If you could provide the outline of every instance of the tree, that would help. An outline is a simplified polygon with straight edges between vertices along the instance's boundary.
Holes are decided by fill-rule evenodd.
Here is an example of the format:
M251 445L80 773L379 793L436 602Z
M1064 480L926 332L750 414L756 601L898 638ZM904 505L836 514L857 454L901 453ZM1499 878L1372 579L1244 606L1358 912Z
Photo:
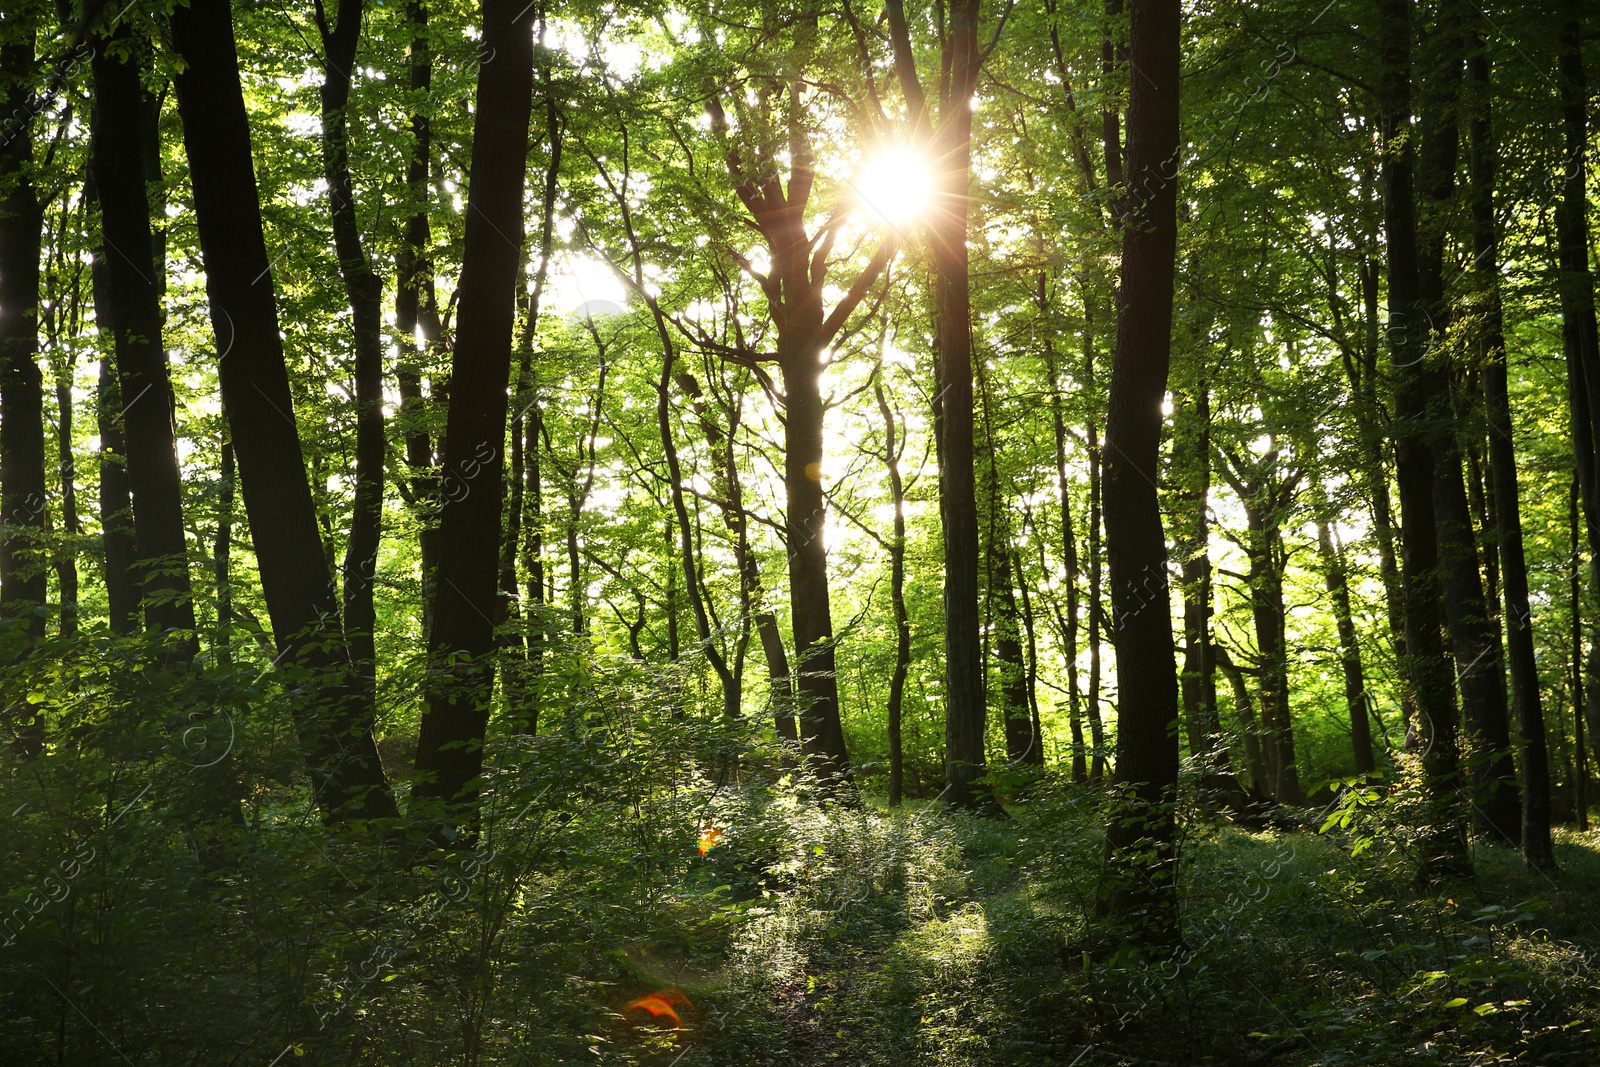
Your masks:
M172 14L173 45L185 64L175 80L213 327L218 347L218 376L243 488L244 501L280 663L322 674L313 696L296 704L296 724L305 752L316 802L327 819L388 816L397 813L373 740L372 704L362 696L340 625L339 606L323 552L296 423L265 242L230 11L226 0L196 0Z
M1180 10L1176 0L1132 0L1129 11L1128 64L1139 73L1129 90L1126 205L1116 339L1106 432L1105 519L1119 676L1141 683L1119 685L1116 785L1120 790L1107 835L1107 860L1097 903L1098 916L1128 924L1134 941L1167 944L1178 939L1174 832L1178 762L1178 688L1170 602L1166 595L1167 552L1158 499L1158 459L1170 352L1177 232L1177 174L1179 143ZM1149 597L1145 582L1156 575L1161 595Z
M494 625L509 377L516 310L515 290L524 232L522 203L532 104L532 8L505 0L483 0L482 47L475 100L473 142L457 330L452 360L450 403L444 452L439 566L432 630L429 635L430 683L415 763L420 779L412 793L416 802L444 801L449 818L472 817L488 717L493 674Z

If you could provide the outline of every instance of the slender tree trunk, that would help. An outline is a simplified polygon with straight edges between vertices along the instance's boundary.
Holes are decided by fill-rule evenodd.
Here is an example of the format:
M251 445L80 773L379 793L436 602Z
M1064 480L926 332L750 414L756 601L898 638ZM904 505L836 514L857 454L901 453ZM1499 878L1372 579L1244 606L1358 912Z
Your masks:
M431 635L438 559L438 481L434 445L427 426L428 400L422 395L422 361L438 342L441 328L428 248L431 238L428 211L431 146L431 130L426 98L431 89L431 48L427 28L427 5L421 0L409 0L406 14L413 36L409 51L409 89L418 102L410 115L411 151L407 166L406 183L411 214L407 217L396 257L395 315L400 358L395 371L407 466L412 478L411 502L417 516L422 582L422 635L425 646Z
M383 413L382 282L370 264L362 242L349 165L348 105L363 16L364 0L339 0L337 14L331 26L318 6L317 20L322 39L324 79L320 88L323 163L335 249L351 315L355 356L354 366L356 441L351 525L342 568L344 625L351 654L369 699L375 699L376 677L374 578L382 531L385 438Z
M231 629L233 618L231 571L235 489L235 464L232 442L224 439L220 449L220 468L217 509L218 519L213 556L213 572L216 594L217 628L215 646L219 663L224 666L231 666Z
M1369 705L1360 653L1359 641L1351 608L1346 565L1333 536L1331 525L1326 519L1318 522L1318 552L1324 573L1325 586L1332 599L1340 648L1340 659L1351 732L1353 757L1357 774L1370 775L1375 769L1368 709Z
M99 511L110 629L115 635L128 636L137 630L140 596L134 566L136 553L126 463L126 445L120 413L122 407L114 356L115 344L105 248L101 245L95 248L91 270L91 288L99 339L100 358L95 400L96 422L99 439ZM98 201L92 166L84 197L91 201Z
M889 763L888 802L891 807L900 807L903 797L904 763L902 737L902 719L904 690L911 660L911 632L905 596L905 488L899 461L903 438L898 435L894 412L889 403L880 377L874 384L874 393L885 426L885 459L890 481L891 499L894 510L893 532L889 544L891 571L891 601L895 624L896 640L895 666L891 675L887 711L887 727L889 747Z
M523 241L523 191L532 104L533 34L527 8L509 0L483 0L482 43L487 60L479 66L458 314L444 455L438 581L429 655L438 664L421 725L415 766L422 778L413 789L414 798L445 801L448 817L475 822L477 779L481 766L493 676L493 623L503 486L503 454L507 428L507 391L516 312L515 286Z
M1104 557L1102 551L1102 466L1097 423L1091 416L1086 427L1088 438L1092 443L1089 449L1089 563L1087 612L1088 616L1089 674L1086 706L1089 720L1091 757L1088 777L1090 782L1100 782L1105 778L1107 769L1107 749L1101 708L1103 589Z
M1570 657L1575 747L1573 784L1577 827L1581 833L1588 830L1587 786L1588 778L1584 712L1585 708L1581 605L1582 568L1579 523L1581 489L1579 479L1574 476L1570 492L1570 515L1569 598L1571 618L1570 635Z
M141 124L150 118L141 99L136 40L125 22L101 38L93 61L95 106L92 125L93 162L100 199L103 243L111 252L107 261L108 324L114 336L127 449L127 465L140 576L146 599L146 623L157 633L177 632L176 657L191 660L197 650L182 506L182 484L169 401L171 385L162 331L163 318L143 160ZM127 60L112 57L114 48L131 55Z
M1243 670L1233 660L1225 647L1219 644L1215 648L1218 666L1229 680L1234 696L1235 710L1239 720L1239 730L1245 749L1247 766L1251 783L1251 791L1255 793L1267 793L1270 788L1271 777L1263 751L1261 729L1252 704L1249 683Z
M1062 402L1062 385L1057 376L1056 354L1051 333L1047 325L1045 348L1055 449L1056 484L1062 534L1063 568L1066 608L1062 629L1067 673L1069 722L1072 740L1072 778L1074 782L1085 782L1088 776L1083 731L1080 682L1077 665L1079 628L1079 563L1070 505L1070 489L1066 469L1066 443L1067 435ZM1041 273L1037 300L1042 314L1048 315L1050 309Z
M1411 118L1411 0L1379 0L1378 38L1382 67L1378 94L1384 150L1382 181L1387 248L1390 358L1395 374L1395 443L1401 506L1402 577L1405 593L1406 665L1426 741L1422 760L1431 802L1419 876L1427 882L1445 874L1468 873L1472 869L1459 802L1459 772L1454 687L1441 638L1433 462L1425 426L1428 396L1427 373L1423 365L1428 345L1429 320L1419 292L1416 206L1413 186L1416 154Z
M1218 755L1226 764L1226 748L1217 746L1216 737L1219 727L1216 710L1215 664L1211 633L1212 599L1212 568L1209 550L1209 506L1211 471L1211 418L1209 386L1203 373L1174 431L1182 443L1174 454L1187 456L1179 498L1184 513L1180 521L1186 526L1181 558L1185 641L1181 685L1191 752L1197 755Z
M1494 192L1498 159L1491 113L1490 65L1480 37L1467 66L1475 96L1470 125L1474 265L1482 301L1476 347L1483 376L1489 428L1488 446L1495 516L1495 531L1501 565L1513 706L1518 732L1522 782L1521 841L1525 862L1534 868L1554 867L1551 839L1549 770L1524 549L1500 297L1497 225L1494 216Z
M1173 840L1179 756L1177 726L1179 696L1170 604L1166 597L1144 598L1144 582L1157 574L1165 590L1167 555L1157 490L1163 403L1169 366L1177 228L1176 209L1179 118L1180 11L1177 0L1133 0L1127 62L1142 75L1131 80L1128 111L1129 216L1138 223L1123 229L1122 277L1118 292L1118 326L1108 413L1105 509L1119 681L1116 783L1125 787L1108 828L1107 861L1096 908L1100 917L1130 924L1129 938L1142 943L1170 943L1179 937Z
M328 819L391 815L396 812L372 737L372 704L362 699L339 622L339 606L324 557L296 424L264 238L230 12L227 0L196 0L171 15L172 43L185 64L176 82L213 326L219 344L219 379L232 435L263 588L282 662L322 673L314 695L295 707L297 728L306 751L316 800Z
M988 548L993 562L996 600L996 656L1000 669L1000 694L1008 761L1013 764L1042 765L1043 754L1039 739L1033 729L1028 687L1029 678L1022 642L1021 626L1013 584L1022 577L1013 570L1014 553L1007 529L1002 526Z
M57 468L62 500L61 509L63 530L66 538L57 556L56 569L60 602L59 633L62 638L73 638L78 634L79 584L76 558L78 541L81 534L75 481L76 465L73 447L74 427L73 380L75 369L75 356L67 345L67 351L55 371L55 396L57 407Z

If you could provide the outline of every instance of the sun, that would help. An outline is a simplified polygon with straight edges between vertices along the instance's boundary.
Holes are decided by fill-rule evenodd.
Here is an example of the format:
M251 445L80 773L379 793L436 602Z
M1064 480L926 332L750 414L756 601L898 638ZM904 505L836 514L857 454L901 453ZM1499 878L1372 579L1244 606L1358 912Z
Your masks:
M925 160L915 152L904 148L892 148L864 162L851 183L861 205L893 226L900 226L910 222L928 207L933 191L932 175Z

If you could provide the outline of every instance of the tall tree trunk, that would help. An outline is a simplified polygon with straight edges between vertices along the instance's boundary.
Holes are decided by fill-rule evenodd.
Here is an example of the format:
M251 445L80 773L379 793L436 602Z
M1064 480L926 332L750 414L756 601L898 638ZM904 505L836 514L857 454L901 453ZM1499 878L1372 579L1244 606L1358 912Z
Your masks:
M218 517L213 556L213 572L216 594L217 631L214 643L219 663L225 667L231 665L231 628L234 616L232 598L231 569L235 490L235 465L232 442L224 439L220 448L220 465L217 509Z
M1072 521L1069 484L1066 467L1066 446L1067 434L1062 401L1063 386L1058 377L1057 358L1051 327L1047 324L1044 344L1055 448L1056 485L1061 529L1066 609L1062 627L1063 649L1067 672L1069 725L1072 739L1072 781L1081 783L1087 780L1087 765L1083 733L1080 681L1077 667L1079 627L1079 561ZM1051 310L1045 287L1045 277L1040 273L1036 300L1042 315L1048 316Z
M1263 751L1261 729L1252 703L1249 683L1243 669L1236 664L1224 645L1216 644L1215 651L1218 666L1229 680L1234 696L1235 710L1239 720L1239 731L1245 748L1246 760L1252 792L1267 793L1270 789L1271 777Z
M1431 802L1419 876L1425 880L1472 870L1459 802L1459 772L1454 687L1441 638L1433 461L1426 430L1428 383L1423 361L1428 348L1429 320L1419 292L1417 227L1414 182L1416 152L1411 117L1411 0L1379 0L1378 39L1382 65L1378 95L1384 146L1382 175L1388 282L1390 359L1395 373L1395 443L1401 511L1402 577L1405 593L1406 667L1426 738L1423 766Z
M339 622L339 605L322 552L316 514L302 456L265 244L230 11L227 0L196 0L171 15L173 46L185 62L176 84L213 326L219 345L219 379L240 472L253 543L281 662L323 674L312 696L295 706L296 725L307 756L316 801L328 819L394 815L396 810L375 748L372 704L362 699Z
M0 95L9 114L22 120L9 124L0 147L0 625L21 631L24 639L12 647L21 652L44 634L44 614L32 611L45 606L48 596L48 555L45 548L46 493L42 374L38 365L39 267L43 213L33 186L32 105L29 96L35 63L33 26L26 21L19 27L8 27L7 38L0 46ZM18 753L28 757L38 753L43 743L42 718L36 706L8 699L0 707Z
M113 633L127 637L137 630L140 596L134 566L136 554L126 462L126 444L120 412L122 407L115 363L115 343L109 291L107 254L102 244L94 249L91 271L91 288L99 340L100 359L95 398L96 423L100 444L98 501L110 627ZM99 200L91 166L85 197L92 202Z
M1340 660L1351 733L1353 757L1357 774L1370 775L1375 769L1369 717L1369 700L1366 690L1358 637L1352 612L1345 561L1334 539L1330 522L1324 519L1318 522L1318 552L1324 573L1325 586L1332 599L1340 649Z
M1520 804L1511 755L1502 646L1492 622L1479 567L1478 544L1466 489L1448 354L1423 349L1423 374L1426 392L1427 432L1433 463L1433 485L1440 587L1455 661L1465 723L1463 746L1467 755L1473 820L1479 831L1515 844L1520 836ZM1463 56L1459 10L1448 0L1441 5L1432 40L1420 120L1421 144L1417 183L1422 205L1419 228L1418 297L1441 342L1450 313L1443 289L1443 264L1447 218L1453 204L1459 142L1460 85Z
M163 318L142 149L142 125L151 118L141 98L138 43L127 23L120 23L101 37L93 62L95 104L92 123L92 161L100 199L103 243L111 252L106 263L108 325L113 332L122 406L138 565L145 598L147 623L154 632L178 634L173 653L182 660L193 659L197 646L182 505L182 482L169 399L172 390L163 338ZM116 50L128 58L113 58Z
M889 545L891 572L891 601L895 624L896 642L895 666L891 675L887 709L887 728L889 748L888 804L892 807L900 807L903 797L904 764L902 737L902 717L904 690L911 660L911 632L905 596L905 488L900 466L900 452L904 439L897 431L897 421L883 388L880 363L880 378L874 381L874 393L885 426L885 459L890 481L891 500L894 511L893 531Z
M1087 436L1091 443L1089 449L1089 493L1088 542L1089 560L1087 612L1088 616L1089 674L1086 705L1090 729L1091 758L1088 779L1092 782L1100 782L1105 778L1107 766L1107 751L1101 706L1103 591L1104 557L1102 551L1102 454L1097 423L1091 415L1086 424Z
M1586 77L1582 58L1581 5L1569 2L1560 32L1559 84L1562 107L1565 151L1562 195L1556 211L1562 335L1573 424L1573 436L1589 545L1589 580L1593 591L1600 593L1600 438L1600 333L1597 329L1593 278L1590 266L1586 165L1588 130ZM1585 719L1591 741L1600 750L1600 619L1592 619L1585 679Z
M974 467L974 389L968 232L973 97L982 60L978 37L980 0L952 0L942 35L937 122L917 74L902 1L890 0L886 7L898 79L909 106L918 141L936 162L933 209L925 230L934 268L938 376L941 491L945 561L944 610L945 617L946 801L961 808L990 809L994 803L976 783L985 773L986 702L978 595L980 550Z
M441 675L430 688L419 737L415 768L423 778L413 790L414 798L445 801L448 817L475 821L477 778L481 769L493 674L493 623L501 519L503 450L507 427L507 391L516 312L515 286L523 241L523 189L532 105L533 34L527 8L509 0L483 0L482 44L486 57L478 72L459 305L443 466L444 478L434 623L428 647Z
M1581 596L1582 553L1579 526L1580 500L1581 489L1579 479L1574 476L1570 492L1570 513L1569 598L1571 619L1570 634L1570 666L1575 745L1573 785L1577 827L1581 832L1588 830L1587 786L1588 778L1584 712L1584 675L1582 641Z
M1023 576L1013 571L1014 554L1007 526L1001 525L989 547L998 609L995 614L996 656L1000 670L1000 696L1008 760L1012 764L1042 765L1043 753L1039 737L1034 733L1029 695L1029 677L1022 642L1022 635L1014 585Z
M382 533L385 440L383 410L382 282L372 268L363 247L349 165L348 105L365 0L339 0L337 15L330 27L320 4L315 10L323 47L324 79L320 88L323 163L335 249L351 315L355 355L354 375L356 436L353 497L350 530L342 568L344 624L351 655L370 700L376 696L374 577Z
M400 413L407 467L411 475L411 503L417 516L422 583L422 637L425 645L431 634L438 560L438 483L434 445L427 424L428 400L422 395L422 361L438 342L441 328L428 246L431 239L428 210L431 150L431 129L426 99L431 89L431 47L427 27L427 5L421 0L408 0L407 18L412 34L408 63L409 90L419 102L410 114L411 148L405 180L411 213L406 220L396 258L395 318L400 356L396 369L396 384L401 400Z
M29 97L35 62L33 27L13 29L0 48L0 89L7 109L23 116L23 121L8 125L0 152L0 517L5 533L0 539L0 617L36 637L43 635L44 616L30 613L31 607L42 607L48 598L47 557L44 550L46 494L42 375L38 363L39 262L44 218L33 184L32 112Z
M1500 297L1497 225L1494 216L1494 194L1498 158L1491 108L1490 63L1480 35L1467 65L1474 97L1470 123L1470 157L1474 259L1481 303L1476 349L1483 376L1489 431L1488 444L1496 536L1501 564L1513 707L1518 730L1522 788L1521 843L1526 864L1537 869L1554 866L1550 826L1550 790L1547 748L1539 685L1523 537Z
M1173 454L1187 456L1178 498L1184 513L1179 521L1184 525L1181 559L1185 642L1181 682L1185 721L1193 755L1217 755L1226 764L1226 748L1215 744L1219 726L1216 709L1215 665L1211 629L1212 603L1212 568L1209 550L1209 505L1211 474L1211 416L1209 387L1203 367L1192 394L1182 406L1174 431L1181 443Z
M1125 787L1108 828L1107 862L1096 907L1098 916L1130 925L1129 938L1141 943L1169 943L1179 938L1173 841L1179 755L1177 725L1179 693L1169 599L1164 595L1147 600L1143 584L1154 574L1166 589L1167 554L1158 496L1161 408L1167 386L1174 293L1179 105L1180 11L1177 0L1136 0L1131 4L1128 63L1142 75L1132 79L1128 107L1127 170L1137 178L1128 187L1129 217L1137 223L1124 228L1116 344L1108 410L1105 514L1119 681L1116 783Z

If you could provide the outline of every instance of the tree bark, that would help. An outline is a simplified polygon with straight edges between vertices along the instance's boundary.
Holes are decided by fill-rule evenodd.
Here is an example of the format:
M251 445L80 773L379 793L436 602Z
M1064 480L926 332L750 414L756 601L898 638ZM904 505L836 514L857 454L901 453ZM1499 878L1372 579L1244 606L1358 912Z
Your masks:
M1263 752L1261 730L1252 704L1249 684L1243 669L1236 664L1225 646L1218 644L1215 648L1218 666L1228 679L1234 694L1235 710L1239 720L1239 731L1244 745L1252 792L1265 793L1270 789L1270 776Z
M1498 158L1491 108L1490 63L1479 36L1467 66L1474 98L1469 127L1474 260L1481 302L1475 348L1482 371L1489 428L1488 444L1496 536L1501 566L1513 706L1518 731L1522 792L1520 836L1525 863L1534 868L1553 868L1548 758L1538 676L1524 546L1501 307L1498 253L1499 234L1494 215L1494 195Z
M1066 608L1062 626L1063 651L1067 671L1069 724L1072 738L1072 781L1082 783L1088 778L1081 707L1082 697L1077 665L1079 646L1079 579L1080 565L1072 522L1069 483L1066 470L1066 446L1067 434L1062 402L1062 384L1058 378L1057 357L1051 328L1047 323L1044 344L1055 448L1056 484L1061 531ZM1042 316L1049 316L1050 304L1045 288L1045 276L1039 275L1036 302Z
M335 250L351 314L355 356L354 374L356 436L352 514L342 570L344 623L351 654L369 699L376 699L376 676L374 578L382 531L385 438L383 410L382 282L371 266L363 246L349 165L348 105L365 0L338 0L338 11L331 27L320 4L315 9L323 48L324 79L320 88L323 163Z
M39 266L44 215L33 185L32 111L29 96L35 61L33 27L26 24L0 47L0 91L12 120L0 128L0 293L0 525L0 619L35 638L43 636L45 616L31 610L44 607L48 598L48 557L45 550L46 485L43 416L43 379L38 363Z
M1449 351L1441 345L1437 355L1428 347L1422 348L1427 435L1433 463L1433 485L1440 586L1457 673L1465 728L1462 745L1468 760L1469 796L1477 829L1515 845L1520 835L1520 803L1512 764L1502 646L1484 592L1471 507L1463 480L1463 465ZM1432 332L1442 341L1451 312L1444 295L1443 264L1447 219L1453 203L1459 144L1460 83L1463 57L1459 11L1449 0L1441 6L1431 42L1430 71L1422 97L1420 161L1417 182L1422 204L1419 226L1418 296Z
M136 551L126 464L126 444L120 412L122 406L115 361L115 343L109 292L107 255L103 246L95 247L91 269L91 284L100 353L95 402L96 422L99 439L99 514L110 631L126 637L137 631L140 596L134 566ZM91 166L85 196L91 203L99 200Z
M295 707L296 725L307 756L316 801L327 819L394 815L396 810L372 739L372 704L362 699L339 622L339 605L325 561L297 429L266 250L230 11L226 0L196 0L171 15L173 45L185 62L176 84L213 326L219 346L219 379L240 472L253 543L281 662L322 674L313 696Z
M1340 649L1340 661L1351 732L1353 758L1356 772L1361 775L1371 775L1375 769L1369 717L1369 700L1366 690L1358 637L1351 608L1346 563L1334 539L1330 522L1324 519L1318 522L1318 552L1324 573L1325 586L1332 599Z
M421 802L444 801L447 820L475 825L477 789L493 679L493 623L503 487L502 467L508 412L507 391L516 312L515 288L524 235L523 192L532 104L533 34L527 8L509 0L483 0L481 61L478 73L459 304L444 455L438 580L429 653L435 664L419 738L415 767L422 778L412 792Z
M1382 68L1378 93L1383 154L1382 177L1387 256L1390 360L1395 373L1395 443L1401 511L1402 578L1405 594L1406 665L1421 721L1418 725L1427 739L1422 762L1431 802L1419 876L1425 881L1472 870L1459 800L1459 772L1454 687L1441 638L1433 461L1426 430L1428 387L1425 366L1430 321L1418 287L1418 243L1414 184L1416 151L1411 119L1411 0L1379 0L1378 39Z
M106 265L108 326L113 335L126 440L127 474L131 495L139 577L144 594L146 622L155 633L175 635L174 656L188 661L198 652L182 505L182 482L169 399L172 389L163 337L163 316L142 149L143 125L150 118L141 98L137 43L127 23L120 23L99 38L93 66L92 164L100 199L103 244L109 252ZM129 57L113 58L113 49Z
M903 799L904 762L902 738L902 717L904 690L911 660L911 632L905 596L905 552L906 548L905 505L905 488L900 466L900 453L903 437L897 435L897 422L882 384L880 363L880 378L874 381L874 394L885 426L885 460L889 476L894 518L893 531L889 545L891 569L891 601L895 625L896 640L895 664L890 681L887 710L887 730L889 749L888 803L890 807L900 807Z
M1177 0L1136 0L1131 4L1128 61L1142 76L1132 78L1127 116L1128 213L1133 223L1124 227L1117 335L1108 411L1105 516L1119 680L1116 784L1122 788L1108 831L1107 862L1099 890L1098 916L1129 925L1129 938L1140 943L1167 944L1179 938L1173 841L1179 754L1177 730L1179 688L1166 579L1167 555L1157 492L1162 414L1169 365L1177 227L1176 210L1179 116L1180 9ZM1162 595L1148 599L1144 582L1158 576Z

